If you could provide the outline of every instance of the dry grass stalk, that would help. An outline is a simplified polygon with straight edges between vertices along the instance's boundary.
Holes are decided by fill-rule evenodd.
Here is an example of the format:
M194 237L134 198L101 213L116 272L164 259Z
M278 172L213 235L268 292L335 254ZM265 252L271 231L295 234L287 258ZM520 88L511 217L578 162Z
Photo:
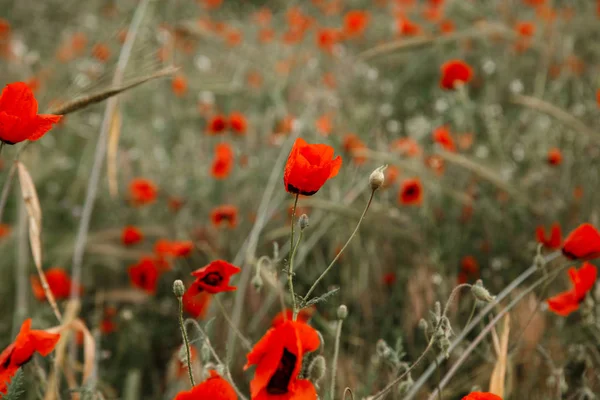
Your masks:
M109 130L108 146L107 151L107 173L109 192L112 198L117 198L118 194L118 183L117 176L118 170L117 166L118 154L118 148L121 132L122 120L118 105L113 115Z
M510 330L510 314L506 314L504 318L504 324L501 338L499 339L495 329L492 330L492 334L493 342L497 357L497 360L491 375L490 382L490 387L489 391L501 397L504 397L505 378L506 376L508 353L508 345Z

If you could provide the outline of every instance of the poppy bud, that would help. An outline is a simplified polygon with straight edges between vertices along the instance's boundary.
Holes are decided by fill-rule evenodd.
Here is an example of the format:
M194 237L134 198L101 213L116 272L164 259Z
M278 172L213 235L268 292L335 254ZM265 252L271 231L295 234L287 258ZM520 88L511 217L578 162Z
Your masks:
M344 320L348 315L348 310L346 306L344 305L340 305L337 311L337 316L339 320Z
M257 292L258 292L262 289L263 285L263 281L261 276L259 275L261 274L256 274L251 281L251 283Z
M309 226L309 217L306 215L308 214L303 214L299 217L298 224L301 230L303 230Z
M438 343L441 352L444 356L447 360L449 357L449 349L451 344L449 339L445 337L444 336Z
M175 280L173 284L173 291L174 293L177 298L182 298L185 292L185 287L182 281L180 280Z
M471 287L471 291L475 298L480 301L488 303L492 303L495 299L495 296L492 296L486 288L484 287L481 279L480 279L476 281L476 283Z
M369 183L371 187L372 190L374 191L381 187L384 183L385 179L383 172L387 166L382 166L377 168L371 173L371 174L369 178Z
M428 324L426 320L422 318L421 318L418 325L420 329L424 332L427 332L428 328Z
M326 362L324 357L318 354L312 361L309 366L308 370L308 374L309 378L314 384L318 386L318 383L322 380L325 375L326 371Z

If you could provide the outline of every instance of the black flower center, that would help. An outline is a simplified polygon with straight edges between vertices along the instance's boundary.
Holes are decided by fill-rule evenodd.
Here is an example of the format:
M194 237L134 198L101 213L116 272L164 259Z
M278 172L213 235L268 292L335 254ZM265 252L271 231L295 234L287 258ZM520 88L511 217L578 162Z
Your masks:
M284 351L276 371L275 372L269 381L267 387L267 393L272 394L286 394L288 391L288 386L291 379L296 364L297 356L290 352L284 348Z
M204 277L202 279L203 282L210 286L217 286L223 281L223 277L217 272L213 272L209 273Z

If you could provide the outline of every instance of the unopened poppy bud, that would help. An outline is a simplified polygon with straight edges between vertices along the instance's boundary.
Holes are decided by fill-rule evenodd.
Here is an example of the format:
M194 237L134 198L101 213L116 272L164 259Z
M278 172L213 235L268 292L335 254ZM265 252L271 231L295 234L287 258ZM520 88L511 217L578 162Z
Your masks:
M337 311L337 316L339 320L344 320L348 315L348 310L346 306L344 305L340 305Z
M309 226L309 218L307 214L303 214L299 217L298 224L301 230L303 230Z
M488 303L492 303L495 299L495 296L492 296L489 292L483 285L482 280L478 279L476 282L471 288L471 291L475 298L480 301Z
M421 318L418 325L421 330L425 332L428 330L428 324L426 320L422 318Z
M251 282L256 291L260 291L262 289L263 285L263 280L259 273L258 275L257 273L252 279Z
M185 292L185 287L182 281L180 280L175 280L173 283L173 291L176 297L179 298L183 297L183 296Z
M449 339L445 337L444 336L438 343L441 352L444 356L447 360L449 357L449 349L451 344Z
M374 170L371 174L369 178L369 183L373 191L378 189L379 188L384 184L385 178L383 172L387 166L381 166Z
M308 374L309 378L314 384L318 386L318 383L322 380L325 375L326 371L326 362L324 357L318 354L312 361L309 366L308 370Z

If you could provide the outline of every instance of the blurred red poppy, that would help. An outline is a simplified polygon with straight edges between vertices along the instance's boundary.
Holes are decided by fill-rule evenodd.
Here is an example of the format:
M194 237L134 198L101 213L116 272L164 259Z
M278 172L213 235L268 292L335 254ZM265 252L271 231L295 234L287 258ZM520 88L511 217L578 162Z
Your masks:
M158 190L155 184L151 181L147 179L141 178L136 178L131 181L129 187L129 191L131 199L134 205L140 206L150 204L156 201L157 195Z
M547 239L545 230L543 226L538 226L536 229L536 237L538 242L542 244L546 247L552 249L560 249L562 242L562 236L560 224L556 222L552 224L550 232L550 237Z
M529 37L533 36L535 33L536 28L534 22L522 21L516 24L515 29L517 33L522 36Z
M202 383L198 384L188 391L180 392L177 394L174 400L199 400L203 399L210 400L237 400L238 398L236 393L228 381L224 379L213 370L210 370L210 377Z
M211 173L214 178L220 180L226 179L229 175L233 167L234 158L234 154L231 146L227 143L219 143L215 148L215 156L211 168Z
M562 162L562 155L559 149L557 148L553 148L548 151L547 160L549 165L556 166L561 164Z
M143 234L137 227L133 226L127 226L122 229L121 239L122 243L126 246L130 246L139 243L143 238Z
M186 312L195 318L204 318L208 309L212 295L203 289L197 281L191 284L187 289L183 296L182 303L183 301L183 306Z
M563 292L546 300L550 310L561 316L567 316L578 309L580 303L584 300L586 295L593 287L597 278L597 268L592 264L585 262L582 267L577 270L573 266L568 270L569 278L572 284L571 290Z
M224 133L227 128L227 119L222 115L215 115L215 116L211 118L208 122L207 131L210 135L216 135Z
M360 151L367 148L365 144L360 139L356 134L351 133L344 135L343 143L342 145L345 151L351 154L353 162L359 165L364 164L367 159L364 155L359 155Z
M284 182L286 190L291 193L300 194L309 196L315 194L324 184L327 180L336 176L342 164L342 160L340 156L333 158L334 154L334 149L330 146L323 144L309 144L301 138L297 138L288 157L284 172Z
M0 239L5 237L9 235L11 231L11 229L10 225L0 223Z
M201 288L207 292L213 294L228 291L235 291L237 287L229 286L229 282L232 275L239 273L241 269L223 260L217 260L210 263L204 267L192 272L192 274L196 279L195 283Z
M244 369L248 369L252 365L256 365L255 375L250 384L251 395L252 399L275 400L284 398L303 400L313 400L317 398L316 390L312 383L308 380L298 378L303 362L304 353L315 351L320 345L319 335L312 327L302 322L288 320L270 329L247 355L247 362Z
M409 205L420 205L422 201L423 191L421 183L418 178L411 178L413 179L408 179L403 182L400 190L398 200L400 204Z
M451 152L455 152L456 148L454 140L451 135L450 131L448 127L444 125L437 128L433 131L433 140L446 150Z
M190 255L194 247L192 241L172 241L164 239L160 239L155 243L154 248L154 252L160 257L186 257Z
M464 400L502 400L502 398L501 397L491 393L487 392L472 392L466 396L461 399Z
M25 82L14 82L5 86L0 95L0 141L12 145L27 140L35 141L39 139L47 132L51 129L53 125L61 120L62 116L58 115L44 114L38 114L38 104L30 87Z
M349 10L344 17L344 34L348 37L352 37L359 36L363 34L368 24L369 20L369 12L362 10Z
M417 141L411 138L407 137L405 138L401 138L394 141L390 145L391 150L398 152L402 155L407 155L405 156L412 157L418 156L423 152Z
M221 205L214 208L211 213L211 221L214 226L218 227L225 223L231 228L235 228L237 224L238 208L232 205Z
M130 279L132 285L143 290L149 294L155 294L157 288L159 273L155 260L149 257L143 257L138 263L133 265L128 268L128 272Z
M56 267L45 270L45 277L51 292L56 299L59 300L68 298L70 294L72 282L66 271L61 268ZM39 301L46 301L46 296L42 284L38 275L31 275L30 280L34 297ZM78 286L76 290L83 294L83 289Z
M186 93L187 89L187 82L186 78L182 75L176 75L173 79L171 84L172 92L178 96L182 96Z
M590 260L600 256L600 234L592 224L584 223L571 232L565 239L562 248L562 252L567 258L574 259Z
M441 66L441 70L442 74L440 82L440 87L447 90L451 90L455 89L455 84L460 83L467 84L473 77L473 70L467 63L461 60L452 60L445 63Z
M234 134L239 135L245 135L248 127L247 119L242 113L234 111L230 113L229 118L229 125Z

